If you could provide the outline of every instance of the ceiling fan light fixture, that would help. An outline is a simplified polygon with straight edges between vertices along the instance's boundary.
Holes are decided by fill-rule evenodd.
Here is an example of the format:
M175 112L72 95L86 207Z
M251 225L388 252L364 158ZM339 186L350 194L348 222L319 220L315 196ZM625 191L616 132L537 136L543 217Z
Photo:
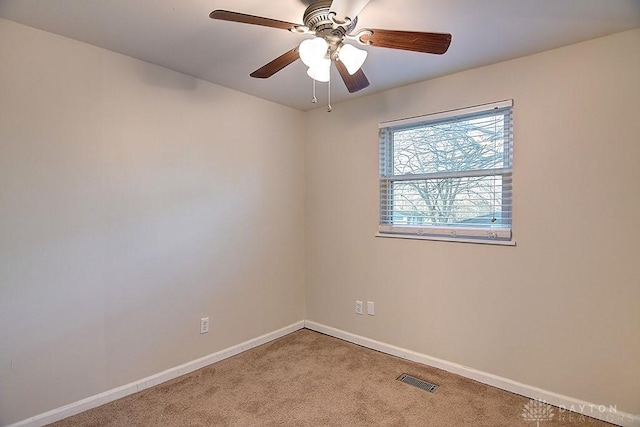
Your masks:
M307 72L308 76L315 80L319 82L325 82L323 83L329 82L330 78L330 72L331 60L327 58L323 58L322 60L312 67L309 68Z
M214 10L209 15L211 19L275 28L313 37L301 42L297 46L251 73L250 77L266 79L300 59L309 69L307 74L313 78L315 91L315 81L329 82L328 86L330 91L330 67L334 61L337 72L350 93L355 93L371 85L361 67L367 58L368 52L345 43L346 40L352 40L367 46L441 55L447 51L451 43L451 34L414 31L390 30L367 28L356 31L359 13L372 0L303 0L308 6L303 15L303 24L289 22L253 15L225 10Z
M365 50L357 48L355 46L345 43L340 46L338 53L338 57L340 61L344 64L349 74L352 75L358 71L362 66L367 58L368 52Z
M316 65L324 60L329 47L327 41L321 37L314 37L316 38L303 40L299 46L299 52L300 58L304 64L311 68L315 67Z

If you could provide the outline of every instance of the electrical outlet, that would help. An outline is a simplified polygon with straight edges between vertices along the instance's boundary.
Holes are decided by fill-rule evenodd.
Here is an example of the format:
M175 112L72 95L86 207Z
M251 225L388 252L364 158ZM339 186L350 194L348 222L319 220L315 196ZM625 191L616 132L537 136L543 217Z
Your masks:
M209 317L205 317L200 319L200 334L208 333L209 331Z
M367 304L367 314L373 316L375 315L374 306L374 302L370 301L368 301Z
M362 315L363 313L363 302L361 301L356 301L355 310L356 314Z

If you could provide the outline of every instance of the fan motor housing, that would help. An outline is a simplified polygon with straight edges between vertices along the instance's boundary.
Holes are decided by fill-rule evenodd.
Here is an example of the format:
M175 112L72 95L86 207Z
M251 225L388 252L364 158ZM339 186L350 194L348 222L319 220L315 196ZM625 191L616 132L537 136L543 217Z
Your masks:
M327 37L332 35L340 38L346 34L351 33L355 28L357 24L357 17L342 24L337 25L330 15L331 0L320 0L307 7L303 16L304 25L319 36Z

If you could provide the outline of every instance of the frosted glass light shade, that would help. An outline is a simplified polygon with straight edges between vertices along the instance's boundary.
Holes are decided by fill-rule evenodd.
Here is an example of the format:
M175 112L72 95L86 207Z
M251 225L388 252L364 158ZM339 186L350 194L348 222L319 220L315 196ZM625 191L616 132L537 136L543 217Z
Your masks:
M330 71L331 61L327 58L323 58L322 61L318 62L315 66L308 69L307 74L313 79L320 82L328 82L330 79Z
M338 53L338 57L345 66L349 74L352 75L360 69L364 63L368 54L368 52L364 50L356 48L355 46L348 44L343 44L340 48Z
M316 37L312 39L307 39L302 42L299 47L299 54L300 58L305 65L309 67L313 67L324 59L327 53L328 45L325 39L321 37Z

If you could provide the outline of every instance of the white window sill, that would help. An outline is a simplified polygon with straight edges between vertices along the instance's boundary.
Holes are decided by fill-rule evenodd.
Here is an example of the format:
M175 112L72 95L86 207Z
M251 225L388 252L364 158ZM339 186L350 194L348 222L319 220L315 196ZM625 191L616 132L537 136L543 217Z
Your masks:
M434 236L398 234L386 233L377 233L374 237L406 239L417 240L423 240L440 241L462 243L497 245L506 246L516 246L516 240L497 240L464 238L444 237Z

